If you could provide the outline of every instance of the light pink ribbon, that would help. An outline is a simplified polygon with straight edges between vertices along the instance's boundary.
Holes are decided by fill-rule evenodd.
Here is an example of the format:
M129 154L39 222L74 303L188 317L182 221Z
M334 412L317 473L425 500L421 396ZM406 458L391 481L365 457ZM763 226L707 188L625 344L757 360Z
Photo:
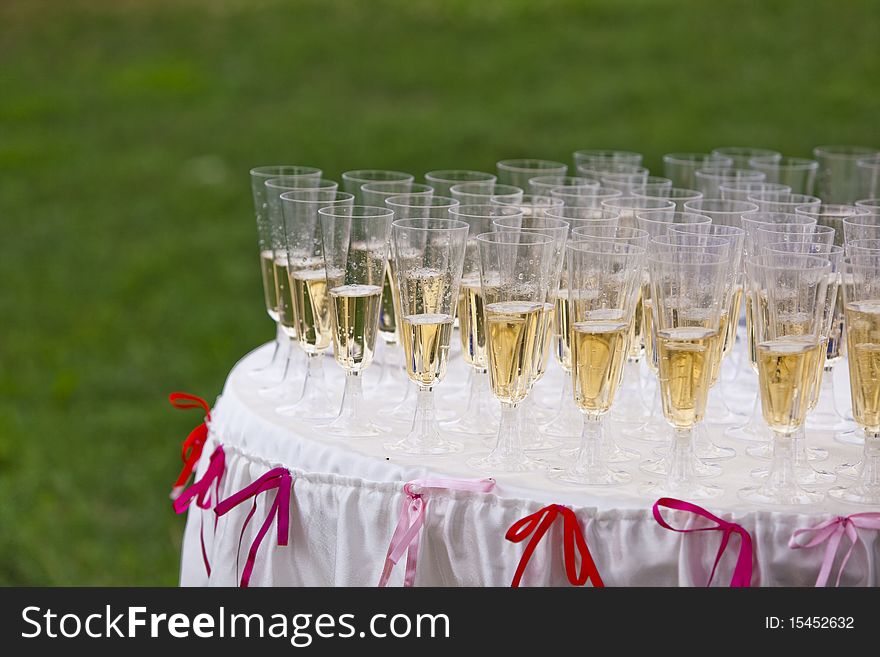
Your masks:
M421 531L424 524L427 502L423 497L424 493L430 490L458 490L476 492L490 492L495 486L495 479L470 480L446 478L427 478L414 480L404 485L405 496L401 506L400 516L391 540L378 586L383 587L387 586L392 570L406 551L407 559L404 581L404 587L412 587L415 578Z
M210 458L209 464L203 476L180 494L173 502L173 508L177 514L182 514L189 508L191 501L195 498L197 507L206 510L211 508L212 503L219 500L219 488L225 469L225 454L222 445L218 445L215 449ZM200 517L200 540L203 559L207 575L211 576L211 569L205 544L203 527L204 519ZM217 517L215 513L214 520L214 529L216 533ZM210 496L212 483L214 487L214 496Z
M830 519L810 528L802 528L794 531L789 542L789 547L793 549L810 548L826 543L825 553L815 586L820 587L826 586L840 544L845 534L849 538L851 545L841 561L836 582L836 587L840 585L842 574L856 545L861 544L867 550L858 533L858 529L880 530L880 513L874 512L867 512L838 517ZM806 533L814 533L813 537L805 543L798 542L798 537Z
M276 495L265 520L252 543L240 582L240 587L247 587L254 567L258 550L273 521L277 518L277 546L284 546L288 545L290 504L292 476L286 468L276 466L247 487L218 503L215 508L215 513L219 516L226 514L238 505L250 498L254 498L253 505L242 526L237 553L237 560L245 530L256 511L257 495L276 488Z

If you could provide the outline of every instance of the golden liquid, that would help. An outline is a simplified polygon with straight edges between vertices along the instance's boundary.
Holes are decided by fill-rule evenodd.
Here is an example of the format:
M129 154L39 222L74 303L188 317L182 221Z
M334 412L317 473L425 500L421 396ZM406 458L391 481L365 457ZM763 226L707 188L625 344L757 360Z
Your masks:
M557 361L566 372L570 372L572 368L570 338L570 332L571 328L570 323L570 313L569 294L567 289L560 289L555 300L555 307L553 327L554 339L554 355Z
M517 404L526 397L531 387L535 366L536 343L544 315L544 304L535 302L510 301L487 304L484 309L487 338L487 348L490 382L493 393L503 403Z
M447 365L453 321L453 316L446 314L415 314L402 317L401 331L408 375L411 380L423 387L431 387L445 375Z
M729 323L729 315L722 313L719 318L719 324L718 335L722 338L714 342L712 356L712 363L709 386L713 387L716 383L720 373L723 356L723 341L727 335L727 330Z
M277 308L278 322L285 334L292 338L296 338L297 335L290 281L288 264L286 253L275 258L274 265L275 293L278 303Z
M636 360L640 358L643 354L645 349L645 341L643 319L643 295L640 289L635 311L630 326L628 358Z
M821 387L823 379L824 369L827 351L827 338L823 337L820 342L815 378L811 385L812 385L808 407L808 412L814 410L818 403L821 392Z
M444 301L449 308L447 296L450 292L453 277L449 274L429 267L421 267L410 270L402 282L406 289L406 296L401 298L401 303L405 302L406 306L401 306L401 315L430 314L443 314ZM401 295L405 291L401 290Z
M300 345L308 353L317 353L328 348L332 339L332 317L330 296L327 287L325 269L306 269L296 271L291 274L292 290L295 323Z
M333 313L334 358L347 371L356 372L365 368L372 362L378 330L378 318L380 310L382 287L374 285L346 285L332 288L330 294Z
M722 352L722 359L727 357L734 347L739 320L743 294L743 289L742 285L737 285L734 289L732 296L731 303L728 312L726 329Z
M846 304L845 313L847 344L853 413L855 421L868 432L880 432L880 300L871 300Z
M619 313L617 319L594 319L573 324L572 329L572 379L575 401L580 409L590 414L600 414L606 412L612 404L623 366L630 323L622 322Z
M654 328L653 313L653 301L649 298L643 298L643 322L645 337L645 355L647 364L649 368L655 376L659 376L658 361L658 357L656 349L656 333Z
M260 253L260 263L261 273L264 295L264 301L267 312L272 319L277 322L279 321L277 292L276 287L274 261L274 255L272 250L265 250Z
M659 377L664 416L676 428L687 428L703 418L708 395L713 355L720 334L716 330L696 327L689 327L657 331L657 348Z
M555 307L553 303L545 303L542 316L539 335L536 341L536 348L535 361L536 371L534 375L534 381L538 380L543 376L547 366L549 358L551 340L553 336L553 317Z
M843 305L843 295L839 291L836 298L834 314L828 338L828 347L826 359L826 366L831 367L845 355L846 344L843 339L845 332L845 325L844 321L845 313Z
M398 314L399 299L397 290L396 273L393 267L393 260L389 259L386 269L383 286L378 329L381 336L386 343L397 343L399 339L397 318Z
M807 338L788 337L763 342L757 345L759 386L763 417L768 426L775 431L790 433L802 425L808 409L818 363L820 343Z
M488 367L486 351L486 337L484 321L484 314L480 280L478 276L462 279L459 294L459 306L458 313L462 354L465 361L477 369L484 370Z
M747 331L747 350L749 358L749 363L752 369L757 373L757 359L755 333L755 325L753 317L752 304L752 296L748 293L745 300L746 329Z

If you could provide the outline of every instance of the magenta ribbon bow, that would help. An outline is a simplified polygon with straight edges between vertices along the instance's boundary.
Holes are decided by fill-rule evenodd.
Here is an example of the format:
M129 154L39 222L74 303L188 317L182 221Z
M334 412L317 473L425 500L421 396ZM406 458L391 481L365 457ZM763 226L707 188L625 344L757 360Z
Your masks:
M421 530L424 524L427 502L422 495L428 490L457 490L477 492L490 492L495 486L495 479L465 480L446 478L428 478L409 481L404 487L405 496L402 503L399 519L391 540L378 586L383 587L387 586L392 570L406 551L407 559L404 581L404 587L412 587L415 578Z
M851 544L840 564L836 582L836 586L840 585L842 574L856 545L861 544L867 550L858 533L857 529L880 530L880 513L874 512L867 512L832 518L813 527L795 530L790 538L789 547L793 549L810 548L827 542L825 553L815 586L820 588L826 585L840 544L845 534L849 539ZM813 538L802 544L797 541L798 536L806 533L814 533Z
M732 534L737 532L742 540L736 564L729 587L750 587L751 583L753 567L752 560L752 539L748 531L738 524L726 521L716 516L700 506L684 501L672 498L660 498L653 504L653 515L658 524L665 528L676 532L685 533L708 531L722 531L723 535L719 549L706 587L710 586L720 560L726 549ZM690 529L679 529L671 526L663 518L660 512L660 507L686 511L703 517L715 522L716 526Z
M225 469L225 454L222 445L218 445L212 454L207 468L203 476L180 494L173 502L173 508L177 514L185 513L194 497L198 507L205 510L210 508L213 500L219 500L219 488ZM204 519L200 518L200 538L202 555L207 574L210 578L211 570L205 544L203 527ZM217 515L214 519L214 529L216 532L217 520ZM214 494L212 499L211 492L212 483L214 487Z
M240 587L248 587L251 574L253 570L258 550L273 521L277 518L277 546L284 546L288 545L290 504L292 477L287 468L277 467L267 472L254 482L218 503L215 508L216 516L222 516L246 500L254 498L253 505L242 526L237 554L237 559L244 533L256 510L256 497L262 493L276 488L276 496L264 522L251 545L240 582Z

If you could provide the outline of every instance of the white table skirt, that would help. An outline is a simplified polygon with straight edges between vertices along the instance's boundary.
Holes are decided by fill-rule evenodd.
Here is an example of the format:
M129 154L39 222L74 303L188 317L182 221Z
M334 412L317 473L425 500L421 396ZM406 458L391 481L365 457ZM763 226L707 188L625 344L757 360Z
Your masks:
M468 439L464 454L423 458L385 452L381 444L405 433L407 426L389 426L389 434L375 438L342 439L330 436L306 421L278 416L247 373L268 360L272 345L265 345L243 358L233 369L214 408L209 437L196 476L201 476L217 443L226 451L226 471L220 491L221 499L239 491L273 467L285 466L294 477L290 509L290 543L282 548L275 544L274 526L261 545L250 586L376 586L381 574L388 546L398 520L406 482L428 476L471 478L486 476L467 467L467 457L486 449L478 438ZM655 498L640 495L637 486L648 480L635 463L615 464L633 475L632 483L610 489L578 487L549 479L545 474L495 475L497 485L491 493L430 492L421 540L415 586L509 586L526 543L515 544L504 538L512 523L553 502L569 506L576 512L598 570L607 586L704 586L707 580L721 539L721 532L675 533L659 526L650 511ZM825 546L795 551L788 547L792 532L833 517L877 509L840 504L829 499L813 508L778 511L750 508L737 498L737 490L753 483L748 471L764 463L744 455L745 444L724 439L721 427L711 427L713 440L737 448L737 458L721 462L725 474L711 481L727 491L721 499L697 503L750 531L754 542L754 586L814 586ZM241 526L252 505L249 500L218 520L215 530L213 512L190 507L182 550L181 585L237 586L248 550L275 494L259 495L255 515L240 541ZM566 585L560 521L543 539L527 568L522 585ZM842 585L878 584L879 532L860 531L866 550L857 545L843 576ZM445 380L436 389L439 408L462 409L466 366L454 357ZM376 386L383 369L377 362L365 374L364 390L372 408L379 408L404 394L386 379ZM828 436L819 435L810 443L828 449L831 457L821 465L828 470L837 463L857 458L860 448L837 444ZM725 395L730 406L745 412L752 407L754 381L747 380L726 386ZM730 581L740 540L733 537L712 584L725 586ZM562 372L553 366L534 392L549 402L558 398ZM686 513L665 511L664 515L676 527L706 526L706 522ZM329 355L326 367L329 383L341 392L344 375ZM622 438L620 442L649 456L655 444ZM390 578L391 585L402 585L405 557ZM201 528L212 573L207 576L200 543ZM845 391L845 363L837 368L841 392ZM849 546L844 538L840 554Z

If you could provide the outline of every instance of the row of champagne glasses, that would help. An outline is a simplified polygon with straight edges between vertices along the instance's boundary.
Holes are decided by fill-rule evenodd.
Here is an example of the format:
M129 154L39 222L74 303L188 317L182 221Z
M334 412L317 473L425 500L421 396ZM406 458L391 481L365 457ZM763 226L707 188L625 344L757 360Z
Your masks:
M544 176L535 176L529 179L529 183L539 184L543 183L551 185L556 182L561 182L558 186L549 188L551 192L549 199L539 194L530 196L525 194L520 190L517 195L514 191L511 196L504 194L485 194L492 205L488 204L483 207L496 208L502 208L506 207L509 211L505 217L503 212L492 219L496 229L518 228L518 231L506 231L502 230L499 232L520 232L518 240L522 240L522 234L531 231L540 235L542 230L549 233L551 228L552 221L563 222L567 220L574 220L581 219L589 221L615 221L630 224L635 223L635 216L637 209L646 212L653 211L661 213L670 210L674 212L678 202L672 202L670 209L668 200L664 203L656 206L651 203L646 203L646 199L654 199L655 203L658 197L652 197L645 195L640 195L633 189L628 190L630 198L621 190L609 187L602 191L602 181L589 180L585 178L581 180L573 179L562 180L557 178L554 179L552 173ZM335 191L335 187L331 189L329 182L323 185L316 185L317 191L309 194L305 192L309 187L308 179L313 182L320 181L320 171L316 180L314 171L306 172L298 171L294 172L288 170L291 176L306 174L311 177L306 180L286 180L281 187L287 186L290 188L278 196L283 206L292 205L295 201L300 203L312 201L314 210L320 209L314 206L322 204L329 205L332 201L344 206L347 202L350 206L354 200L341 196L344 194ZM559 298L552 290L553 285L551 284L542 302L512 299L512 301L521 301L531 303L541 303L542 307L540 313L541 317L538 323L538 331L537 335L541 336L540 344L550 344L552 335L554 339L559 335L557 329L551 332L550 327L551 319L555 313L557 317L552 320L554 326L559 324L558 313L547 312L554 306L559 309ZM389 183L396 183L400 181L393 179L405 176L408 174L396 174L385 172L381 173L387 174L378 180L363 183L364 179L370 180L365 176L348 176L357 182L361 182L362 193L383 193L386 203L394 197L387 194L400 192L402 188ZM506 192L511 190L497 189L502 186L487 179L481 180L473 180L472 178L476 172L466 172L462 177L459 172L449 172L456 174L447 178L451 194L455 195L456 191L462 191L453 189L457 186L480 184L487 185L483 189L484 193L488 191L491 184L491 191L499 191ZM460 316L464 316L460 311L463 306L462 301L463 295L449 293L448 296L447 307L452 312L426 313L436 315L449 315L454 316L457 309ZM398 200L402 207L419 202L414 199L430 197L430 190L410 187L409 198L405 197ZM546 359L547 349L542 352L541 357L537 357L532 370L531 379L527 387L528 388L538 380L546 367ZM356 350L369 352L364 358L356 363L349 359L350 364L346 369L358 371L354 366L365 368L369 363L375 343L371 347L366 344L359 346L355 345ZM384 284L391 268L386 266L382 271L382 276L379 281L380 285L376 285L375 277L367 277L361 283L351 282L345 284L349 285L364 285L368 287L390 287ZM553 245L550 249L553 253L550 257L553 262L558 263L550 268L558 268L562 258L558 257L561 252L559 239L553 240L552 235L547 235ZM451 208L455 207L453 202L459 199L452 199L447 201L445 208L442 200L437 206L441 215L445 209L448 218ZM334 340L334 353L338 350L345 350L345 342L341 337L333 336ZM710 212L712 208L711 199L702 205L705 207L691 205L688 209ZM332 328L334 320L338 321L336 309L331 297L330 310L334 311L330 316L330 325ZM275 249L273 254L279 252L284 248L288 248L293 242L285 239L284 244ZM644 332L639 331L642 336L642 346L635 349L636 354L641 354L645 348ZM297 335L295 321L288 328L286 335ZM326 261L324 267L325 287L333 284L327 277L328 273ZM528 214L528 220L524 221L516 216L516 207L524 214ZM544 224L536 224L534 220L537 214L543 215ZM334 422L337 429L341 429L346 424L338 418ZM565 200L566 196L578 198L578 202L569 204ZM275 287L283 286L283 276L276 278ZM629 339L627 352L632 354L634 340ZM412 360L410 352L414 349L410 347L407 351L407 364L411 364ZM321 340L310 339L309 346L313 347L322 342ZM438 335L447 332L441 327L435 331L435 327L430 330ZM683 201L687 204L700 203L700 198ZM363 422L349 426L358 426L357 431L363 432ZM402 213L399 209L397 212L392 211L389 219L397 216ZM306 385L302 388L305 393L316 386ZM325 255L313 253L302 257L313 258L317 255ZM326 331L313 331L311 333L326 335ZM372 298L375 294L375 289L365 296ZM523 424L519 418L514 424L518 427ZM349 385L347 384L345 397L349 398ZM518 402L512 402L512 408L516 410ZM755 191L753 187L744 191L751 193ZM480 190L464 190L468 193L478 192ZM387 260L387 249L381 256ZM409 326L408 331L421 331ZM279 261L276 257L272 259L273 265ZM725 210L714 207L715 211L722 212ZM311 223L313 237L315 224ZM488 336L484 335L483 340L485 345ZM785 192L778 188L770 191ZM578 185L586 179L588 184ZM639 301L644 297L643 293L638 296ZM734 285L724 289L736 289ZM325 338L323 342L328 344L323 349L330 345ZM736 207L728 211L735 213ZM290 306L296 307L297 303L291 303ZM448 352L448 341L445 341L446 348ZM360 396L353 393L355 400ZM463 254L468 248L462 247ZM284 173L277 169L274 173ZM484 333L488 334L490 331L484 329ZM417 312L412 315L426 314ZM503 171L499 165L499 174ZM288 194L286 198L281 198L284 194ZM554 199L562 203L553 203ZM440 226L435 226L433 230L437 230ZM297 286L291 283L291 289ZM448 330L451 334L451 322ZM302 407L298 411L290 410L298 414ZM318 198L323 193L323 200ZM266 205L273 205L270 200ZM528 173L536 173L540 171L531 171ZM464 243L471 241L465 238ZM535 347L536 353L541 350ZM388 210L380 206L380 210ZM356 379L357 375L348 379ZM456 182L462 179L466 182ZM395 243L393 235L391 242ZM303 261L298 264L308 264ZM444 325L450 322L440 322ZM442 378L442 372L437 379ZM333 198L328 197L332 192ZM726 190L720 189L722 194ZM583 199L590 199L584 203ZM459 232L463 227L459 225ZM276 282L280 278L282 283ZM514 173L521 174L520 170ZM267 300L267 309L270 304ZM418 323L414 326L423 326ZM607 183L612 183L610 178ZM515 225L520 220L519 226ZM634 308L633 315L637 312ZM448 221L456 219L444 219ZM308 284L303 287L309 288ZM555 354L559 351L554 349ZM335 287L346 287L343 285ZM264 250L261 249L261 256ZM464 338L464 331L461 336ZM275 185L279 185L278 180ZM737 183L733 183L734 188ZM623 229L629 227L625 225ZM288 252L287 257L291 257ZM392 257L392 262L396 261ZM484 391L485 386L481 386ZM506 221L509 225L505 226ZM309 196L313 198L304 198ZM464 260L464 254L461 259ZM304 332L308 334L309 330ZM544 365L541 365L543 359ZM321 388L320 384L317 389ZM523 400L527 399L526 395ZM481 279L481 287L483 282ZM631 329L631 333L635 331ZM365 435L363 433L357 435Z

